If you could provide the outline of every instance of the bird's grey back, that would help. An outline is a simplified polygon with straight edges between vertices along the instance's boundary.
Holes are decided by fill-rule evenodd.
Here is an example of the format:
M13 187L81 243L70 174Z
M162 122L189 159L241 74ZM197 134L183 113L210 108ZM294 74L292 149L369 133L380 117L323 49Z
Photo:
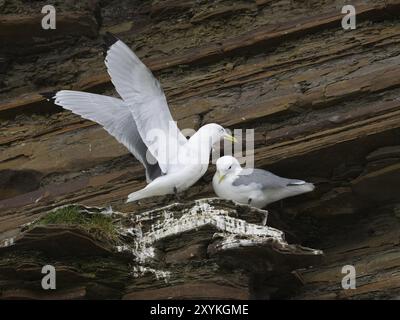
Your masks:
M240 174L238 178L233 181L233 186L240 186L254 184L259 185L261 189L273 189L282 188L294 185L304 184L305 182L301 180L283 178L276 175L268 171L260 169L243 169Z

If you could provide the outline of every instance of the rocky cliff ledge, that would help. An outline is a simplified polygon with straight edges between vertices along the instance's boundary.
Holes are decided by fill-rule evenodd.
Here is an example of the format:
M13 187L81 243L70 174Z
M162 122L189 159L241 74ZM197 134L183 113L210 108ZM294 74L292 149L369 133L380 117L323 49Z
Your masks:
M15 238L15 245L1 251L1 297L23 296L45 298L45 292L34 292L20 283L41 285L33 280L41 277L39 266L47 259L41 249L33 256L34 243L41 244L46 237L58 237L48 255L60 253L64 239L71 239L71 257L93 251L103 256L74 265L72 260L59 260L67 283L81 284L60 295L73 298L97 296L139 298L139 288L155 286L149 292L179 297L180 292L204 292L206 282L215 297L226 291L226 297L262 297L296 299L333 299L396 298L400 296L399 210L400 146L400 0L347 1L355 6L357 14L357 29L344 31L341 26L343 0L286 1L282 0L228 1L122 0L52 1L57 9L57 31L40 29L41 8L46 1L0 0L0 241L7 244ZM110 30L128 43L156 74L165 90L173 114L180 128L197 128L205 123L216 122L228 128L255 129L255 165L284 176L312 181L318 186L314 192L275 204L269 208L268 227L284 231L290 250L300 249L306 265L300 266L293 251L286 255L262 240L259 246L250 241L255 248L222 250L224 241L240 242L236 235L229 236L212 224L199 228L207 241L191 245L185 234L201 239L196 230L181 234L185 241L162 240L153 247L166 260L142 267L172 272L168 283L151 272L128 281L132 274L132 254L114 252L115 246L112 239L94 239L93 229L77 230L76 226L34 225L21 235L21 227L43 217L46 212L75 203L90 207L111 207L115 211L136 214L154 211L171 204L168 198L149 199L138 204L124 204L127 194L145 186L144 173L139 163L99 126L60 109L42 99L39 92L68 88L115 95L103 64L101 35ZM212 165L207 175L183 195L185 209L196 205L190 201L214 196L210 184L214 169ZM170 256L170 261L192 261L178 266L195 277L175 279L161 245L176 249L176 257ZM235 265L233 255L243 262L246 255L258 265L257 253L262 251L271 270L265 273ZM356 289L344 290L341 285L344 265L354 265L356 272ZM298 245L324 250L324 258L318 263L309 260L309 251ZM199 261L199 269L215 280L209 282L191 269L193 261ZM289 260L294 264L276 277L267 277ZM24 241L31 250L26 255L19 251ZM200 286L201 290L189 290L183 283ZM221 268L238 271L223 275L218 273ZM211 238L210 233L225 234L220 238ZM241 208L224 208L233 214ZM190 260L190 252L201 257ZM260 222L241 219L252 224Z
M264 298L283 294L282 288L293 290L301 284L292 272L298 268L318 264L322 255L322 251L286 243L283 231L263 225L267 218L267 212L216 199L202 199L187 203L178 203L142 213L118 213L111 210L78 206L66 206L53 210L31 224L22 228L18 236L7 241L0 250L0 276L3 285L2 298L84 298L165 299L173 298L230 299ZM41 269L44 264L55 265L57 290L44 291L41 287ZM267 279L274 279L270 284Z

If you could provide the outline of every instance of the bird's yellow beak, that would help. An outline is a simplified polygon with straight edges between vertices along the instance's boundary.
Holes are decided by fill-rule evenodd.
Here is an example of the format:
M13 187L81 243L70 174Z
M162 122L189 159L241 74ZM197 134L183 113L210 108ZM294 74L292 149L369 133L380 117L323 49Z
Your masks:
M221 175L220 171L219 173L218 171L219 179L218 183L221 183L222 181L225 177L225 175Z
M236 138L228 134L225 134L223 137L224 139L231 142L236 143L238 142Z

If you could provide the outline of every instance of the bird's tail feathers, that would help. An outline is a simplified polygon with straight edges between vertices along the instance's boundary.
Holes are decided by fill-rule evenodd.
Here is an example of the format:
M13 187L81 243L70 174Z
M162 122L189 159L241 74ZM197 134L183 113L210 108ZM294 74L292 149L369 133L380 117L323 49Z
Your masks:
M298 180L292 179L288 184L288 186L295 186L307 184L306 182L302 180Z
M145 189L142 189L135 192L129 194L126 202L128 203L131 202L139 200L147 197Z
M298 183L290 184L288 185L292 188L296 188L297 194L305 193L313 191L315 189L315 185L312 183L304 182L303 180L303 183Z

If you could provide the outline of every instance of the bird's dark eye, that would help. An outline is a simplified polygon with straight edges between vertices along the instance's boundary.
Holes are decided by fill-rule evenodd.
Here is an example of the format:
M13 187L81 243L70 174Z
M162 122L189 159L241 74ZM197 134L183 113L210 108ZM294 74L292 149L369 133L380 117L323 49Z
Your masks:
M232 166L233 165L229 166L228 170L230 170Z

